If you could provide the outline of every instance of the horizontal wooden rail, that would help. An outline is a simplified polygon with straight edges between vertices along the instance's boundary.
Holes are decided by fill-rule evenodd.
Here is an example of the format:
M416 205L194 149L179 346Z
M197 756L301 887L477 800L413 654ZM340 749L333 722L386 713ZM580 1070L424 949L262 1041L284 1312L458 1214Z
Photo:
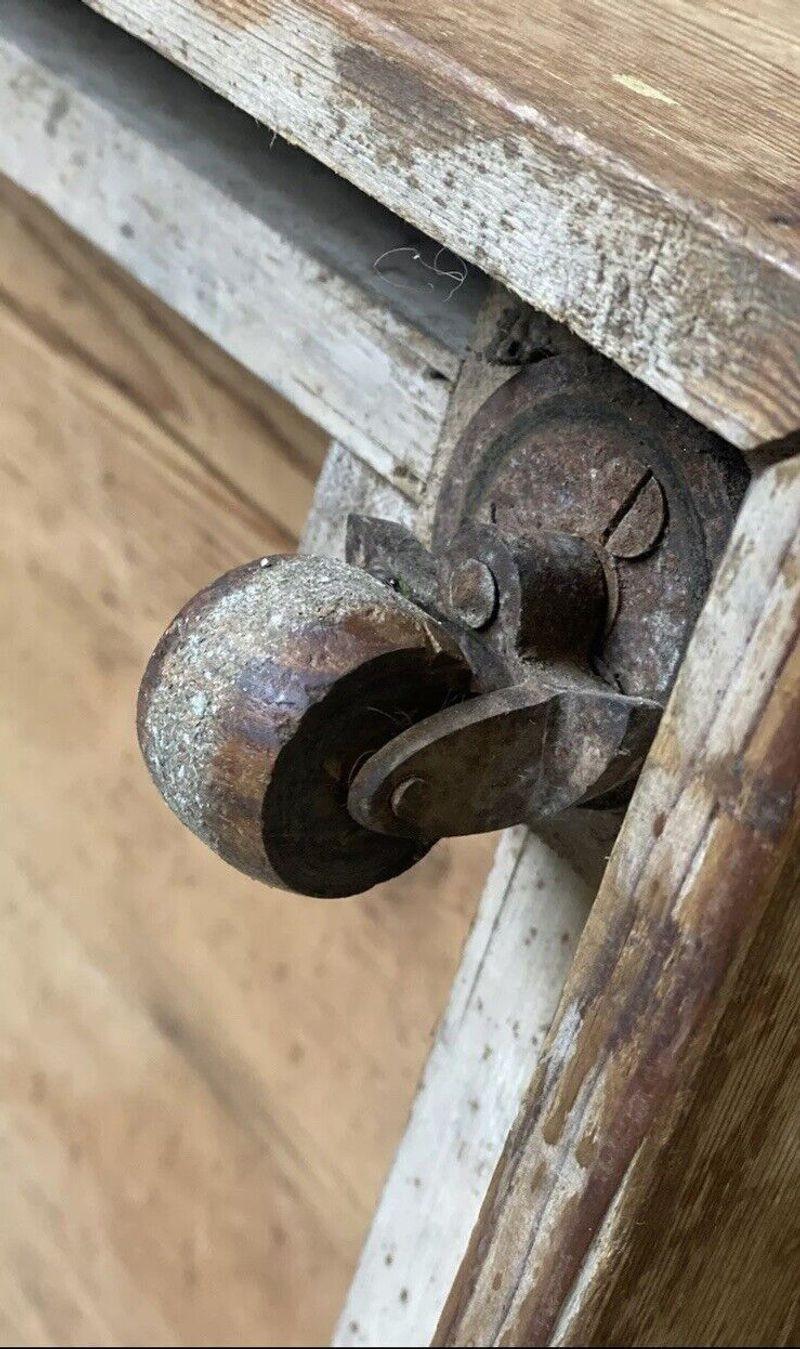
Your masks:
M269 132L132 38L73 0L4 0L0 25L0 171L34 194L178 311L414 499L426 477L485 283L479 272L439 253L437 246L340 178Z
M800 239L796 183L800 137L800 31L795 0L734 0L727 4L690 0L517 0L510 6L497 0L88 0L91 6L154 47L260 121L278 130L402 216L494 277L743 449L785 436L800 427Z

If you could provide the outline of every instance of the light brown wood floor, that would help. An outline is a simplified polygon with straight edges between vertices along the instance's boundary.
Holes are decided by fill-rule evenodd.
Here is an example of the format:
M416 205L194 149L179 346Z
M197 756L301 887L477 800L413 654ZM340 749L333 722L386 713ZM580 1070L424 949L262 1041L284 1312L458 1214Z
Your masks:
M322 436L232 362L16 190L0 187L0 790L3 794L0 884L0 1339L7 1344L318 1344L328 1337L402 1126L489 859L487 840L437 849L414 873L360 901L326 905L260 889L221 864L173 820L147 779L133 736L135 691L144 660L163 626L191 592L234 563L293 543L304 518L324 446Z

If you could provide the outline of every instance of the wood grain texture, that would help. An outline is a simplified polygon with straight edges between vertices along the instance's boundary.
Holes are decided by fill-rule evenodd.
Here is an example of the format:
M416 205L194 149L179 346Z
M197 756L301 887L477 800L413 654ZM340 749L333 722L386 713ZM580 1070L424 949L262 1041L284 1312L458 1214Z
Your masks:
M194 459L201 459L210 477L266 514L275 537L291 547L305 524L329 441L320 429L133 280L127 270L108 259L7 179L2 181L0 300L21 322L67 362L79 363L100 388L107 387Z
M0 1051L0 1339L7 1344L288 1344L324 1342L339 1307L420 1070L430 1030L446 997L487 856L485 843L440 849L411 877L352 905L315 905L251 886L178 828L149 783L135 743L133 716L140 670L164 622L188 594L237 561L287 544L287 530L243 490L257 452L278 477L298 422L221 352L212 359L207 341L119 276L58 224L5 186L0 194L0 518L2 845L0 849L2 1047ZM233 427L224 462L208 452L219 424ZM297 494L309 499L312 469Z
M39 198L257 375L415 499L425 477L484 282L476 272L461 286L432 270L438 247L327 169L274 136L142 45L79 5L55 0L6 0L0 32L0 170Z
M437 1344L578 1344L793 1343L797 1332L797 1187L800 1165L797 1131L796 980L786 980L799 959L796 910L800 863L800 458L767 468L752 487L699 623L578 949L535 1079L508 1140L438 1331Z
M798 1143L798 1103L800 1099L800 994L797 975L800 950L800 868L795 854L785 867L712 1042L689 1113L660 1162L651 1193L639 1208L637 1238L613 1272L609 1267L605 1297L600 1289L564 1333L571 1343L663 1345L797 1344L800 1339L800 1147Z
M412 1114L397 1154L334 1337L335 1345L425 1345L431 1340L494 1170L550 1022L592 899L592 889L575 875L569 864L523 827L504 834L415 1100Z
M233 102L299 144L405 218L485 270L744 449L784 435L800 426L800 233L796 184L800 159L798 79L800 24L794 0L645 0L634 6L620 0L523 0L510 7L498 0L361 0L86 0L94 8L154 46Z

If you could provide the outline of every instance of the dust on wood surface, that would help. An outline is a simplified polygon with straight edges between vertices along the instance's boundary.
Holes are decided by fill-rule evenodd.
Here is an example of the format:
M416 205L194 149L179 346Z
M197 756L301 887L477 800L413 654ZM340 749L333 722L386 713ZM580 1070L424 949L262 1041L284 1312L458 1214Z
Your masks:
M262 380L416 501L424 484L485 279L477 272L449 298L455 282L432 272L437 246L347 182L281 139L84 5L60 0L3 0L0 34L0 170L52 210Z
M793 0L573 0L524 0L512 5L498 0L158 0L87 0L92 7L142 38L234 102L332 166L404 217L493 275L743 448L790 433L800 425L800 200L796 186L800 164L800 16Z
M225 866L174 821L147 778L134 738L135 693L144 662L163 625L189 593L241 559L290 546L308 505L322 446L319 435L231 361L6 183L0 193L2 624L3 644L0 744L4 805L0 867L3 1008L0 1275L0 1341L11 1344L288 1344L325 1342L340 1306L454 971L488 857L485 842L435 850L413 874L354 904L314 904L253 885Z

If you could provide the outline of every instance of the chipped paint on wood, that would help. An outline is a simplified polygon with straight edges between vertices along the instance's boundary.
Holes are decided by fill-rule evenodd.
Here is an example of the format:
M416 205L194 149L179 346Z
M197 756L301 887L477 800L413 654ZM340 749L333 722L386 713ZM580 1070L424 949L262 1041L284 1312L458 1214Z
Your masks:
M525 1081L541 1047L594 892L551 848L521 827L504 834L419 1090L408 1126L397 1155L334 1338L337 1346L428 1344L482 1202L483 1195L516 1112Z
M793 51L791 21L779 28L783 46L761 29L753 0L752 25L773 53L766 66L728 59L742 48L732 20L716 15L728 35L720 40L711 26L689 26L690 43L663 6L641 4L610 23L605 0L582 0L577 12L591 28L592 42L571 45L559 40L560 7L524 4L517 15L513 61L493 6L375 0L358 6L350 0L274 0L270 5L239 2L237 12L257 20L244 26L189 0L89 0L94 7L191 69L195 76L303 147L470 262L476 264L745 450L787 434L800 425L800 265L796 237L798 210L789 155L796 140L796 84L785 53ZM652 55L666 41L682 71L680 99L662 88ZM606 71L620 70L673 101L637 95L593 67L603 52ZM770 70L769 100L753 82L755 70Z
M0 170L37 197L236 358L415 500L426 478L484 284L475 269L447 303L452 281L442 293L401 288L373 269L379 255L409 240L435 258L436 246L347 184L237 111L79 4L64 6L58 0L6 0L0 37Z
M318 479L313 502L300 545L301 552L345 560L347 519L350 512L377 516L400 523L410 529L414 526L416 513L412 504L398 489L340 443L334 441L330 446Z

